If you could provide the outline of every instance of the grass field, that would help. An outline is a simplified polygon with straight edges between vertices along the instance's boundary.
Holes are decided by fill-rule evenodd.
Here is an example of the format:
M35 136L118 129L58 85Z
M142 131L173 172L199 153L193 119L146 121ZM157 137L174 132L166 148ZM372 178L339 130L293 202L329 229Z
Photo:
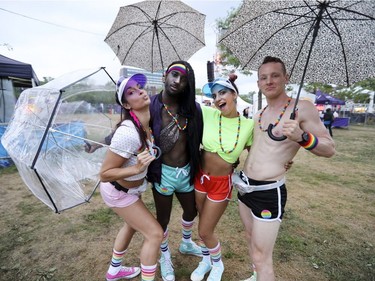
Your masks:
M301 150L295 158L295 162L287 177L288 199L286 211L274 252L274 260L277 280L294 281L311 281L352 280L375 281L375 169L375 127L351 126L350 129L334 129L337 154L331 159L320 158ZM90 204L83 205L57 215L30 193L22 181L14 167L0 170L0 280L23 280L90 281L103 280L107 269L114 239L121 224L120 219L107 208L102 201L99 192L95 194ZM223 276L223 281L236 281L249 277L250 269L243 229L237 210L237 201L232 200L217 229L222 245L226 270ZM181 211L176 199L170 227L170 240L177 281L189 280L190 274L198 264L200 258L180 255L177 250L180 238L180 222ZM139 264L138 254L142 239L141 235L136 235L129 250L127 264ZM144 197L147 206L154 212L151 192L147 191ZM194 238L198 237L194 228Z

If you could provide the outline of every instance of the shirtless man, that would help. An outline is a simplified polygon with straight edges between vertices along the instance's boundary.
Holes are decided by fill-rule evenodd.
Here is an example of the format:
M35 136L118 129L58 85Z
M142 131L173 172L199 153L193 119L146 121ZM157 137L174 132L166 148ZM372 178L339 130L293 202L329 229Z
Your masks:
M252 146L244 165L244 170L240 172L240 178L254 191L248 192L239 190L239 210L241 219L244 225L251 259L253 264L254 274L244 281L271 281L275 280L272 257L274 246L284 211L287 198L287 191L285 185L285 163L291 161L301 147L318 156L331 157L335 154L335 147L333 141L320 120L318 111L312 103L301 99L298 104L298 109L295 120L288 119L293 109L295 100L288 97L285 91L285 86L288 82L288 77L284 63L280 59L273 57L266 57L258 70L258 86L266 97L268 105L255 115L255 119L254 138ZM266 132L269 124L274 124L273 135L279 137L283 135L287 138L282 141L273 141Z

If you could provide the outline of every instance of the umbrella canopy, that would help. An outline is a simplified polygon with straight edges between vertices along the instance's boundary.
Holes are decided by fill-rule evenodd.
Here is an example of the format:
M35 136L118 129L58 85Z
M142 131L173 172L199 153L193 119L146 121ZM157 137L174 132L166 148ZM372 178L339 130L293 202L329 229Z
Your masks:
M375 76L375 1L327 0L260 1L244 0L239 13L226 33L219 42L229 48L240 61L244 69L257 70L265 56L273 56L280 57L286 64L292 83L300 83L303 77L303 82L314 82L342 84L350 85L355 82ZM307 63L309 64L305 73L304 69Z
M219 42L228 47L240 61L243 67L252 70L257 70L265 56L275 56L281 58L285 63L290 76L290 82L300 84L291 118L294 119L300 93L304 82L314 82L344 84L348 86L352 83L375 76L375 1L363 0L289 0L260 1L244 0L237 16ZM275 140L282 140L286 137L278 139L273 137L271 124L268 131L271 138Z
M339 99L331 96L320 91L317 91L316 93L316 97L315 102L316 104L337 105L345 105L345 101Z
M104 41L112 48L122 65L134 66L148 70L152 72L164 70L164 64L179 60L187 60L196 52L200 49L205 46L204 39L204 30L205 16L182 2L175 0L172 1L162 0L160 1L145 1L134 4L121 7L117 16L113 24Z
M115 121L119 120L119 116L113 114L112 106L115 102L115 83L103 67L99 69L76 71L57 78L44 85L23 91L18 99L13 117L6 129L1 141L15 164L24 182L34 195L57 213L89 201L95 190L99 181L99 171L107 149L106 145L91 154L84 151L85 142L99 143L115 129ZM105 103L106 111L101 107Z

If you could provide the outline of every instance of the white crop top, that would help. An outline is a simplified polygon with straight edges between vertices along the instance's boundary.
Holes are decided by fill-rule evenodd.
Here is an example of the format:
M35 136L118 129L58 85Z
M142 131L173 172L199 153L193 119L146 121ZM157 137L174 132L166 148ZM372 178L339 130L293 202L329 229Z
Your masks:
M137 162L137 156L133 155L140 152L139 150L142 144L137 130L134 124L129 120L124 120L121 124L116 130L110 144L110 150L124 158L128 159L123 167L129 167L135 165ZM124 180L134 181L136 180L143 179L147 173L147 169L139 174L124 178ZM151 142L147 141L150 151L153 151Z

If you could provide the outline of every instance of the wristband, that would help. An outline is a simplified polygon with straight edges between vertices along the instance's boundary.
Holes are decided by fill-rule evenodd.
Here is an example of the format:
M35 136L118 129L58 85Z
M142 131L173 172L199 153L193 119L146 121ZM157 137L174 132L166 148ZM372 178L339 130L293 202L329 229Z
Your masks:
M307 150L311 150L315 148L318 144L318 138L312 134L311 133L307 133L308 135L308 140L304 142L301 142L300 145Z

